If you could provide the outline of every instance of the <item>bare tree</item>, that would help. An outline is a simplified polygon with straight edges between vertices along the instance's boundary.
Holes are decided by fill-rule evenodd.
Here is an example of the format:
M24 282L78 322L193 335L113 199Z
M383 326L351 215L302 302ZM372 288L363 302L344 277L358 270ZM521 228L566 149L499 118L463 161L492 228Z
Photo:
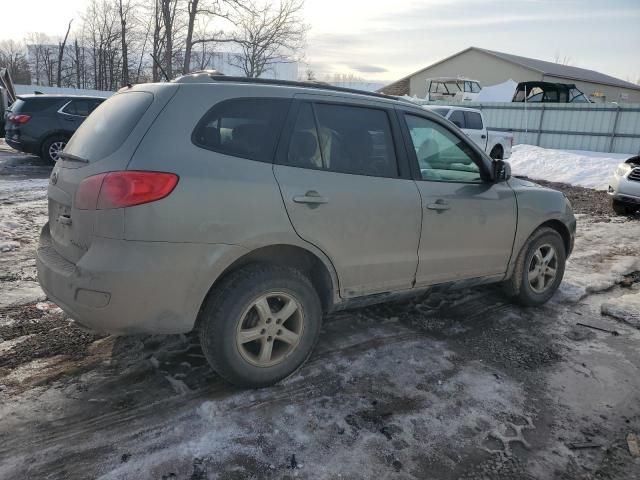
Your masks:
M67 30L65 35L63 41L58 43L58 51L57 74L57 79L56 84L59 88L61 86L62 74L62 69L64 52L67 40L71 29L71 25L74 19L70 19Z
M303 0L281 0L278 4L251 5L248 9L235 16L232 20L237 27L235 40L241 52L232 57L232 64L242 69L247 77L259 77L277 63L292 62L304 46L308 26L303 23L302 18Z
M0 41L0 68L7 68L14 82L20 84L29 84L31 81L31 77L27 60L25 54L25 49L24 44L16 42L12 40Z
M554 63L560 64L563 65L570 65L571 61L571 58L567 56L561 56L559 51L556 51L555 55L554 56Z
M129 15L131 10L131 5L130 0L118 0L118 10L120 22L121 51L122 61L122 81L123 85L129 84L129 70L128 49L127 38L128 28L127 24Z

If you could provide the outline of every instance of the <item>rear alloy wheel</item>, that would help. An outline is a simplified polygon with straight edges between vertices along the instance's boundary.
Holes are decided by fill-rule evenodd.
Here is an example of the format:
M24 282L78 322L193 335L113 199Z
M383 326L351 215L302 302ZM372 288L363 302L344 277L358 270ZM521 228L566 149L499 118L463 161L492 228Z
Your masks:
M60 159L60 155L64 149L68 140L64 138L54 137L45 141L42 147L41 157L46 160L52 163L56 163Z
M212 367L218 374L231 383L242 387L257 388L271 385L289 376L302 366L311 353L319 335L322 313L319 297L309 279L297 269L267 264L251 264L231 273L213 288L203 307L198 325L201 345L205 356Z

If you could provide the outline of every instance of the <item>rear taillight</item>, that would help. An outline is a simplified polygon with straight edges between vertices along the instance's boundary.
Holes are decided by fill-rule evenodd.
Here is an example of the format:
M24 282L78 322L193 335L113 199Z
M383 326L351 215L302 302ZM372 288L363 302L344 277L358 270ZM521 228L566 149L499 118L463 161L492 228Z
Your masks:
M31 118L31 116L30 115L22 114L14 115L12 114L8 116L8 120L11 122L20 124L24 124L28 122Z
M88 177L81 182L77 189L74 202L75 208L85 210L122 208L157 201L169 195L178 183L179 177L173 173L144 171L120 171L118 172L110 172Z

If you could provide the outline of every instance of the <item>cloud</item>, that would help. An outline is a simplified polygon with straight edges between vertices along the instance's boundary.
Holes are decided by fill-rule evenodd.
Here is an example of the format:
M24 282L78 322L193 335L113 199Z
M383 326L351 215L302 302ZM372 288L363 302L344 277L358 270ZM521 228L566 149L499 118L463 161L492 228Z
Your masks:
M346 64L351 69L363 73L381 73L388 72L388 69L383 67L367 64Z

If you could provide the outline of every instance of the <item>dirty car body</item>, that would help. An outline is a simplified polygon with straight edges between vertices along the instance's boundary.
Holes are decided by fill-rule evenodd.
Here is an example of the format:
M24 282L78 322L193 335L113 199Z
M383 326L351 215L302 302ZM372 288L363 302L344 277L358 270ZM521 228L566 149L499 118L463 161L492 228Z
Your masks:
M126 88L101 105L74 134L53 171L48 189L49 221L42 230L37 256L38 278L47 295L79 323L91 329L119 334L148 333L180 333L199 329L207 358L226 379L244 386L264 386L285 377L301 365L311 351L322 313L424 292L435 286L504 282L527 271L543 288L553 267L533 260L519 269L533 237L546 232L562 263L572 250L576 224L569 202L561 193L510 177L509 164L492 160L452 124L436 114L393 98L299 83L252 81L199 73L164 84L148 84ZM543 291L538 298L544 302L553 291ZM510 290L521 288L519 279Z

